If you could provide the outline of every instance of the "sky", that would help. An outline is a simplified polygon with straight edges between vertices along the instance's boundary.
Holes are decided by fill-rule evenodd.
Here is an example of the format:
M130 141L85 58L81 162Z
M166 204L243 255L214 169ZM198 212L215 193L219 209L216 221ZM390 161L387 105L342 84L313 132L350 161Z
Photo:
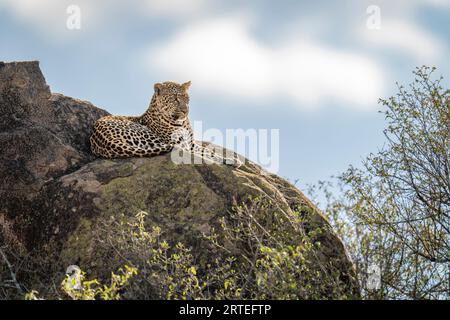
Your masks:
M0 61L39 60L41 68L52 91L88 101L114 114L139 115L145 111L152 95L154 83L171 80L178 82L192 81L190 92L190 117L192 121L202 121L202 130L196 129L196 135L201 138L203 131L235 129L269 131L278 129L279 155L272 155L272 164L268 169L298 184L300 188L344 171L350 164L359 165L365 156L382 148L384 121L378 99L395 94L396 81L406 85L412 81L414 68L425 64L438 67L437 75L443 75L447 82L450 75L450 0L394 0L386 1L344 0L340 1L262 0L249 1L227 0L144 0L138 1L100 0L0 0ZM263 163L263 157L251 155L252 160Z

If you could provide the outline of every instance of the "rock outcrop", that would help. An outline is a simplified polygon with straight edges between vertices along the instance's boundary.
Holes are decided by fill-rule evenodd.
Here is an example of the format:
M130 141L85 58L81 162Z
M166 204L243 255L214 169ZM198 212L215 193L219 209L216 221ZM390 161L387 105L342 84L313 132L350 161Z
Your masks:
M156 157L108 160L96 159L90 152L89 137L94 120L109 113L87 102L52 93L47 85L37 62L0 63L0 245L7 246L18 255L36 253L51 256L62 271L68 264L78 264L88 272L99 273L103 270L109 270L107 257L97 257L94 238L95 226L101 219L120 214L134 214L141 210L148 212L149 223L157 223L175 240L182 241L192 247L194 252L201 250L203 245L196 235L206 232L231 210L234 203L242 203L253 197L268 196L280 209L288 211L306 207L311 220L325 231L320 236L321 249L317 257L338 266L349 296L354 297L358 295L358 285L353 273L352 264L341 241L331 229L327 221L308 199L296 188L281 178L265 172L258 166L250 162L238 169L229 166L209 165L175 165L168 154Z

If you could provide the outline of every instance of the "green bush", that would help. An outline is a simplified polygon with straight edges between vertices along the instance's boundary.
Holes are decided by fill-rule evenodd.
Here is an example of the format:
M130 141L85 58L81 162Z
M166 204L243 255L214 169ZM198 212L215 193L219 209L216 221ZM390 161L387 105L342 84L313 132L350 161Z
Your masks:
M328 265L316 254L321 245L319 240L322 231L309 220L309 209L302 208L297 212L285 212L260 199L256 199L245 205L235 205L233 211L226 217L222 217L218 229L212 228L209 234L198 234L210 258L204 261L183 243L172 243L167 235L156 225L147 227L145 223L147 212L140 212L132 217L111 218L102 229L104 234L100 235L104 251L114 251L119 257L119 263L133 266L138 272L129 282L122 297L126 299L306 299L347 298L345 287L338 268L332 267L332 260Z

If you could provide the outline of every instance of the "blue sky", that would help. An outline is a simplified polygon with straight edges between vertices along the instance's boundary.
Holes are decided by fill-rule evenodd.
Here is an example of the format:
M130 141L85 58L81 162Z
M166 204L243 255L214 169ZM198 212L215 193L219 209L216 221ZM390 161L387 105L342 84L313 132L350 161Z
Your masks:
M181 82L191 80L191 120L203 120L203 129L280 129L280 160L278 174L293 181L299 179L300 188L345 170L349 164L358 164L364 156L382 146L383 117L378 113L377 99L395 93L395 81L410 83L414 66L425 64L438 66L438 73L448 78L450 69L450 0L332 1L314 1L160 0L127 1L109 0L0 0L0 61L38 60L52 91L90 101L114 114L140 114L147 108L155 82L170 80ZM66 10L69 5L77 5L81 11L81 29L69 30L66 26L68 15ZM374 11L366 12L371 4L380 8L379 29L368 29Z

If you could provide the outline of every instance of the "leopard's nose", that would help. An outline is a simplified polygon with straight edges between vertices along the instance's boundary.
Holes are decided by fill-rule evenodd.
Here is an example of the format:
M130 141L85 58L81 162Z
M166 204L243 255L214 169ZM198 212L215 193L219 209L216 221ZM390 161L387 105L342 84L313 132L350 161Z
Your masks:
M180 111L185 114L188 113L188 106L186 105L180 105Z

